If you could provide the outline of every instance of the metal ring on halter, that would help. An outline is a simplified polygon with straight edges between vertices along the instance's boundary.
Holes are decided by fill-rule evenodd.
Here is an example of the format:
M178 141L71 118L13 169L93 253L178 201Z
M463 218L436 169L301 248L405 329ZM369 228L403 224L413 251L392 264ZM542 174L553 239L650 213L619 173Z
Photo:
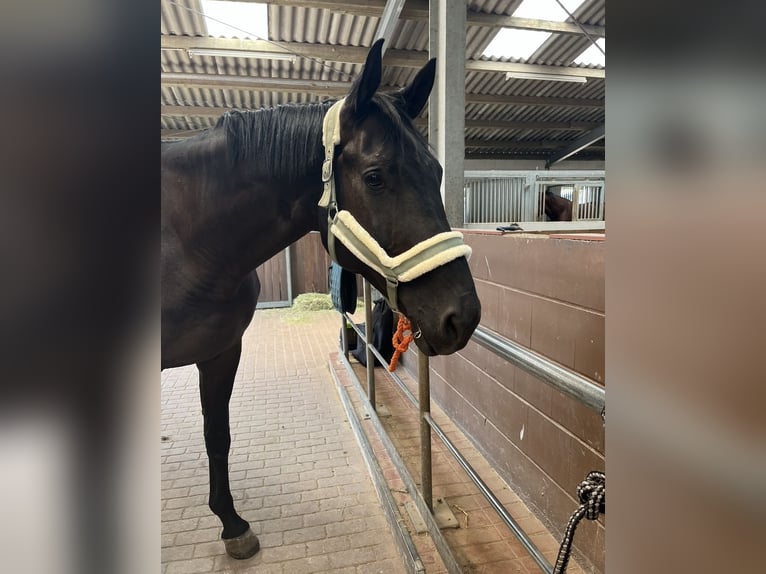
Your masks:
M422 337L422 332L420 328L418 328L417 332L413 334L414 339L418 339Z

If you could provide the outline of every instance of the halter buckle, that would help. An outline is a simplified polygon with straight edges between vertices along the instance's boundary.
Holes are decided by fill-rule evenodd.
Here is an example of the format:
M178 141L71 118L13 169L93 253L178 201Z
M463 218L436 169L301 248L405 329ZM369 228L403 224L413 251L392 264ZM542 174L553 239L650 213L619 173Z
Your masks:
M337 204L335 201L331 201L328 206L328 221L330 224L334 223L336 217L338 212ZM328 229L328 233L332 230Z
M331 157L324 160L322 167L322 180L325 184L330 181L333 175L333 161Z
M397 290L399 283L398 277L388 275L386 276L387 292L387 297L389 305L394 311L398 311L398 305Z

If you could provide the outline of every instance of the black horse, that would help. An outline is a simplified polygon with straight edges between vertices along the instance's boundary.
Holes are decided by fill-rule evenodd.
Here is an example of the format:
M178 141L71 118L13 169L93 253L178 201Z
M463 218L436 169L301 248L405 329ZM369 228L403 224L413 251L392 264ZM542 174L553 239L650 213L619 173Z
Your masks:
M325 157L322 142L322 121L332 101L225 114L212 129L182 142L162 144L162 369L195 363L199 370L205 441L210 471L210 508L223 522L222 536L228 553L235 558L247 558L259 550L259 541L235 510L228 482L228 454L230 443L228 404L240 356L242 335L252 318L260 289L255 268L311 230L319 230L327 247L328 209L317 206L323 191L322 170ZM337 190L338 208L349 211L389 255L397 256L430 237L450 230L439 192L442 169L412 121L425 105L434 81L435 60L428 61L408 87L390 94L376 93L381 79L381 40L370 49L362 74L354 82L339 115L340 140L331 159ZM397 287L398 308L421 334L415 343L427 355L450 354L464 347L480 319L480 305L465 257L459 257ZM335 257L343 267L361 274L383 293L387 292L386 278L356 257L339 241L335 241Z

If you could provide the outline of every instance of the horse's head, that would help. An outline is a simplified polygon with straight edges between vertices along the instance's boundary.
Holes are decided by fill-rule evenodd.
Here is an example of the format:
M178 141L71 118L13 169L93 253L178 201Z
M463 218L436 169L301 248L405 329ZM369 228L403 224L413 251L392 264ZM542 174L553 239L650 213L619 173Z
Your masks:
M406 88L391 94L377 93L381 78L381 39L370 50L363 72L354 82L349 94L338 108L334 145L328 144L330 167L324 178L335 181L335 199L330 201L327 185L324 198L329 205L330 218L337 212L329 246L340 266L362 275L411 321L414 332L421 332L415 340L419 349L428 355L452 353L464 347L480 320L480 304L465 256L471 251L463 244L460 234L450 232L440 193L442 169L413 123L426 103L434 82L435 60L429 61ZM323 237L328 227L323 225Z

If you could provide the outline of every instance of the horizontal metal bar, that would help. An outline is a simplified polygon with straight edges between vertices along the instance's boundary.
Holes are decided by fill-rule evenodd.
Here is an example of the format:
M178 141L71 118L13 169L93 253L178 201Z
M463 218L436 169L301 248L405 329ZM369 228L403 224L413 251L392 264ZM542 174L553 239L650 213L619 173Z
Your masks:
M389 375L397 384L402 390L413 405L417 407L417 400L409 389L395 372L386 371ZM369 347L375 356L387 370L388 361L384 358L374 345L370 344ZM364 338L364 334L357 326L348 314L344 313L344 317L349 321L353 329L354 329L358 336Z
M497 334L480 325L474 332L472 339L477 343L571 397L581 402L593 410L600 413L605 406L605 389L583 377L565 368L560 366L520 345Z
M428 412L422 416L468 475L503 521L508 526L544 572L552 574L552 567L519 525L508 513L500 502L442 430Z
M331 367L331 372L348 419L362 451L363 456L373 479L373 482L382 504L391 530L397 543L400 552L405 559L407 569L409 573L416 574L424 573L425 569L418 552L406 527L400 523L398 518L399 514L397 503L387 485L386 480L369 441L362 428L346 390L337 378Z
M468 179L473 178L481 179L488 178L500 178L521 177L525 178L530 175L539 180L555 177L561 177L569 179L570 177L583 178L593 178L598 181L599 179L603 180L605 174L605 170L552 170L541 172L538 170L464 170L464 177ZM599 181L600 185L603 181Z

